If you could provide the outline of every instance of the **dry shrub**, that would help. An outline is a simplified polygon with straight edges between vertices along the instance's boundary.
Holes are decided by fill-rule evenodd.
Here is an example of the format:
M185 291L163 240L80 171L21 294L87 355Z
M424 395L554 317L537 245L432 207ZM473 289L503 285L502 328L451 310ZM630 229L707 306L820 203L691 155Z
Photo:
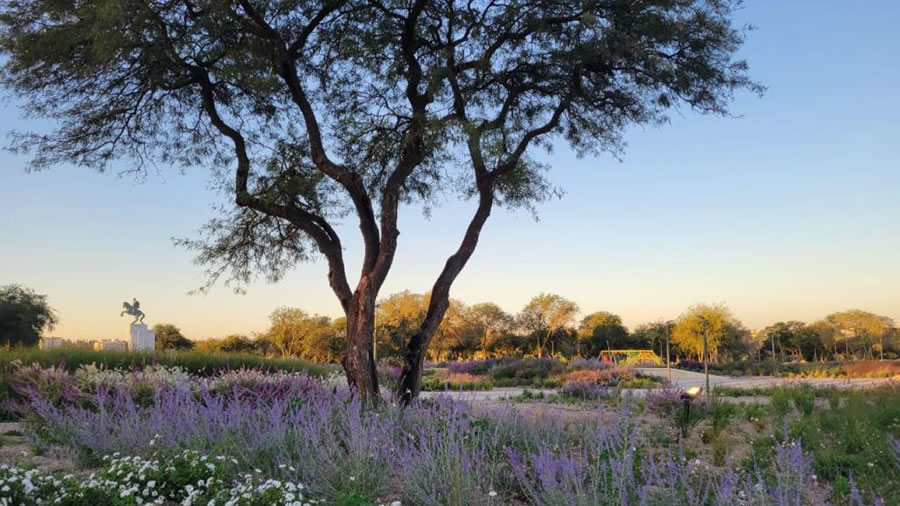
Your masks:
M843 366L844 371L847 376L854 377L888 377L900 375L900 362L896 361L886 361L868 360L848 363Z
M565 383L576 383L598 385L605 385L618 383L620 381L633 379L635 376L633 368L625 366L615 366L607 369L598 370L594 369L580 370L570 372L564 375L563 379Z

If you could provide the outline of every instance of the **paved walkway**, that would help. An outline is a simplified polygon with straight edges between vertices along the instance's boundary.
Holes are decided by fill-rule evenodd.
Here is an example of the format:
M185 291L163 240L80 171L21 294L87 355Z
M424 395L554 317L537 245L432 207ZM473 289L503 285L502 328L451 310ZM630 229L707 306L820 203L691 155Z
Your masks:
M807 384L817 387L856 388L864 388L888 383L892 380L888 378L785 378L762 376L751 376L733 377L710 374L710 383L711 387L720 386L738 388L771 387L782 385L790 385ZM482 401L497 400L519 396L526 389L534 393L542 392L546 394L556 393L556 389L541 389L522 387L513 388L495 388L489 391L473 391L422 392L421 397L428 398L443 394L464 401ZM671 381L673 385L680 387L705 384L705 377L703 373L682 370L673 368ZM664 368L637 368L640 373L667 378L667 370ZM642 397L647 390L633 389L626 391L637 397Z
M710 374L710 386L721 386L741 388L766 387L784 385L807 384L818 387L857 388L875 386L889 382L890 378L785 378L765 376L739 376L735 377ZM705 373L688 371L672 368L671 372L672 376L671 381L673 385L681 387L693 385L705 385ZM637 368L640 373L667 378L667 370L664 368Z

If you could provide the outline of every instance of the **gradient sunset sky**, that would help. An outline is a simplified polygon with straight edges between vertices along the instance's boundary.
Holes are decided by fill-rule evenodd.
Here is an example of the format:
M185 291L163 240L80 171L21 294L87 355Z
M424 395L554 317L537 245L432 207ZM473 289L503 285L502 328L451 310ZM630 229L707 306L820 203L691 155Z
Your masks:
M748 1L737 22L756 24L741 55L751 64L751 75L769 88L764 98L740 94L731 110L742 118L704 117L685 110L663 128L630 130L626 136L629 146L621 162L609 157L578 159L561 143L552 156L540 155L553 166L550 178L568 194L539 208L539 222L526 213L494 211L476 252L450 294L470 304L490 300L515 313L540 291L557 293L578 302L584 314L601 309L618 313L629 326L660 318L673 319L694 302L724 302L751 329L788 319L811 321L837 310L859 308L900 319L900 37L896 29L900 6L896 0L791 2ZM0 284L20 283L47 295L63 321L51 335L89 339L125 338L128 319L118 317L122 301L138 297L150 323L175 323L192 340L265 330L268 314L279 305L298 306L310 312L338 316L341 309L327 284L325 262L301 265L279 284L254 283L244 296L219 285L207 295L186 294L203 283L203 270L193 264L191 252L173 247L171 237L191 237L212 215L211 205L222 199L208 187L208 171L200 168L183 175L165 167L141 181L67 166L26 175L26 159L0 152ZM398 255L382 295L405 289L428 291L474 210L474 202L449 200L426 219L418 208L404 208ZM0 105L0 134L46 126L22 120L14 99ZM355 222L349 218L341 225L350 276L358 272L360 245Z

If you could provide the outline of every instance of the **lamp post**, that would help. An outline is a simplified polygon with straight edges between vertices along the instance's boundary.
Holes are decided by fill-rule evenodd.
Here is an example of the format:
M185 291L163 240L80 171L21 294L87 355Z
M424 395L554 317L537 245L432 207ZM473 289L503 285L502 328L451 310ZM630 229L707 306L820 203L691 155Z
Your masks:
M671 385L670 348L669 334L670 332L670 326L675 323L673 320L665 321L666 354L667 379Z
M705 316L699 314L699 317L703 324L703 355L704 365L705 383L707 400L709 400L710 394L709 376L708 367L709 356L708 345L708 326L709 322Z

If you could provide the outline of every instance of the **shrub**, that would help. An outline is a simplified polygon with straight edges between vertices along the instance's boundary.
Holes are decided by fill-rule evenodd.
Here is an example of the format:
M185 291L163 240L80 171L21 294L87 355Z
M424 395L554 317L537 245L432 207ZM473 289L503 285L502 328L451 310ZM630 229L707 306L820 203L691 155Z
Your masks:
M810 388L798 387L791 391L795 408L801 413L805 415L810 415L813 411L815 407L815 394Z
M771 397L771 406L775 413L779 418L783 418L785 416L791 411L790 404L791 395L789 391L783 388L778 388L773 390Z
M616 386L620 381L631 380L635 378L634 368L624 366L615 366L603 369L585 369L572 371L562 376L562 380L566 383L584 383L597 385Z
M105 504L128 505L151 504L228 504L234 506L262 506L274 504L310 504L315 502L307 496L303 486L288 482L264 480L258 475L248 474L240 481L229 483L224 479L223 464L225 457L213 458L186 450L177 455L150 459L116 456L104 458L104 467L84 480L68 475L60 479L37 471L5 466L0 467L1 504L59 504L73 505Z
M600 384L579 382L566 382L560 391L561 396L585 401L590 400L595 400L609 398L615 395L614 389Z
M462 373L476 375L487 375L493 367L499 364L512 362L516 360L511 358L500 358L496 359L473 360L458 362L451 362L447 364L447 369L452 373Z
M552 375L562 374L565 370L565 365L558 361L551 359L545 358L543 359L516 359L499 363L494 366L490 371L491 378L495 380L517 380L522 386L528 386L532 384L536 378L544 379Z
M71 373L85 365L91 365L108 370L127 370L142 369L150 365L177 366L192 374L199 375L211 375L223 370L246 368L271 371L304 372L311 376L324 378L338 370L338 366L310 362L293 358L268 358L255 355L238 353L204 353L192 351L167 351L139 352L117 351L96 351L78 348L67 348L44 350L33 348L14 348L0 353L0 371L14 369L14 361L26 365L37 364L43 367L62 366Z
M478 376L460 373L459 374L439 375L434 375L427 377L423 377L422 384L422 390L429 391L448 391L461 390L472 391L491 390L493 385L487 376Z
M671 416L677 411L683 402L681 397L684 393L683 389L676 387L667 386L649 391L645 399L645 403L648 410L664 416Z
M896 361L882 361L871 360L867 361L861 361L844 364L842 367L844 374L850 377L867 378L887 377L900 376L900 362Z
M598 370L607 369L613 365L595 358L586 359L582 359L578 359L571 362L567 365L567 370L572 371L587 369L592 370Z

